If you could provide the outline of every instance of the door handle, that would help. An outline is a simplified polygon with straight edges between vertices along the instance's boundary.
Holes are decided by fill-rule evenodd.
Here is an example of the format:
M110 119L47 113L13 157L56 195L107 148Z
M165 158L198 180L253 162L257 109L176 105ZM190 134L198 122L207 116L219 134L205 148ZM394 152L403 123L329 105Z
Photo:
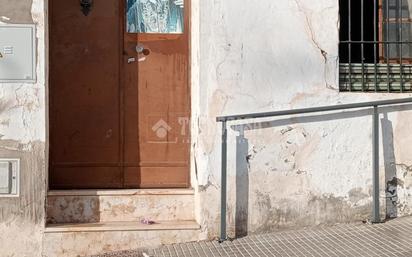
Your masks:
M138 55L137 57L130 57L127 59L127 63L129 64L133 63L137 61L140 62L145 61L147 56L150 55L150 49L144 47L144 45L140 44L138 44L135 49ZM141 56L142 55L144 56Z
M144 47L144 45L140 44L139 43L136 47L136 51L138 54L142 54L146 56L150 55L150 49Z

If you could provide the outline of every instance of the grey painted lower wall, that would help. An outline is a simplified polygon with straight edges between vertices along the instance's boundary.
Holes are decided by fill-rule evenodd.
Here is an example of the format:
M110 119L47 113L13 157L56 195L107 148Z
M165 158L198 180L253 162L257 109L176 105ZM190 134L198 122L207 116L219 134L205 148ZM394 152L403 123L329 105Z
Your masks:
M8 257L17 256L26 257L41 256L45 214L46 170L46 150L45 137L46 131L45 112L45 90L46 82L45 61L44 2L39 0L22 0L16 1L0 0L0 22L11 23L25 23L37 25L37 53L38 57L37 70L38 81L32 84L16 83L0 83L0 158L17 158L21 159L20 184L20 198L8 198L0 197L0 250L0 256Z
M15 141L2 141L0 143L0 155L4 158L21 158L21 190L19 198L0 198L1 211L0 212L0 229L2 232L0 236L1 256L40 256L42 245L42 241L44 226L45 210L44 212L45 200L45 175L43 171L45 170L44 156L45 150L44 143L40 142L35 142L28 144L21 144Z

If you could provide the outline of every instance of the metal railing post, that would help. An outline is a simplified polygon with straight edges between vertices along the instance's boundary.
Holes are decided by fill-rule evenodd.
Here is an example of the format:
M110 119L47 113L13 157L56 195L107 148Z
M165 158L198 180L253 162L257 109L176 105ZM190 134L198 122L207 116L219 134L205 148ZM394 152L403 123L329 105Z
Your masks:
M372 152L373 156L372 160L373 170L373 202L372 219L372 223L380 223L380 212L379 189L379 117L378 106L373 106L373 115L372 138Z
M227 122L223 120L222 125L222 136L221 159L221 213L220 236L220 240L218 241L222 242L227 240L226 224L227 220L226 214L227 210Z

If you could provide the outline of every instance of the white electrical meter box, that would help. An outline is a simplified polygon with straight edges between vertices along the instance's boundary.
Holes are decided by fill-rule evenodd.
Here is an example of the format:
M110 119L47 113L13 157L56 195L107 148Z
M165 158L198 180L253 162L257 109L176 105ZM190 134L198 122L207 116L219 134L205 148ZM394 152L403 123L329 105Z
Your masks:
M0 24L0 82L12 83L14 82L18 83L23 82L34 83L36 79L35 37L35 25L31 24Z

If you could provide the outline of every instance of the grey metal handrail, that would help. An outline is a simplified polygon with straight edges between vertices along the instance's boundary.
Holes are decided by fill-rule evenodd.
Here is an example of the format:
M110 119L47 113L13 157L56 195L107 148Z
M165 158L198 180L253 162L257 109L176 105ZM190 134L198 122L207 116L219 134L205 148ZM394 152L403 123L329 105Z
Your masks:
M227 122L232 121L250 119L273 117L321 112L335 111L340 110L355 109L373 107L372 145L373 153L372 159L373 175L373 190L372 223L377 223L381 222L379 212L380 207L379 206L379 115L378 106L396 105L410 103L412 103L412 97L409 98L404 98L388 100L374 101L346 104L307 108L278 111L258 113L243 114L235 115L221 116L216 118L217 122L222 122L222 145L221 152L222 156L221 171L221 213L220 236L220 241L222 242L227 240L226 224L227 198L227 131Z

